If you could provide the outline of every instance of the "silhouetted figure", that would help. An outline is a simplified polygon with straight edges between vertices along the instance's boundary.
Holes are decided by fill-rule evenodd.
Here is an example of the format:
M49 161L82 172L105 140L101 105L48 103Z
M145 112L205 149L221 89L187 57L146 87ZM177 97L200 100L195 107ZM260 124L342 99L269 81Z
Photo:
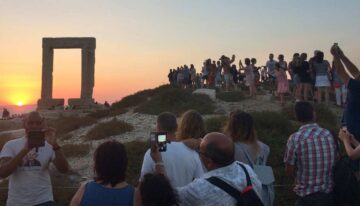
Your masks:
M7 119L10 118L10 113L5 107L3 110L2 117L3 119Z
M111 107L110 106L110 104L106 101L105 100L104 106L107 108Z

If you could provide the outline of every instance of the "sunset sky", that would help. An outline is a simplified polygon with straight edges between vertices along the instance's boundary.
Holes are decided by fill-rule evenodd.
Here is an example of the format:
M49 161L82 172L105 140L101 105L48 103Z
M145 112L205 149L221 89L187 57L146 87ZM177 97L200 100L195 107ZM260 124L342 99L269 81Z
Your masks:
M326 58L330 60L329 49L334 42L338 42L348 56L360 67L360 0L303 0L299 1L291 0L167 0L8 0L0 0L0 105L23 103L24 104L34 104L40 96L42 53L42 37L95 37L97 42L96 54L94 98L99 102L119 100L124 96L146 88L152 88L167 82L167 74L170 68L193 63L198 72L205 58L218 58L223 54L230 56L234 53L237 58L256 57L260 65L264 64L270 51L276 55L283 53L288 62L293 52L307 52L310 56L316 48L325 51ZM56 49L54 61L54 98L77 98L80 94L80 84L81 54L80 49Z

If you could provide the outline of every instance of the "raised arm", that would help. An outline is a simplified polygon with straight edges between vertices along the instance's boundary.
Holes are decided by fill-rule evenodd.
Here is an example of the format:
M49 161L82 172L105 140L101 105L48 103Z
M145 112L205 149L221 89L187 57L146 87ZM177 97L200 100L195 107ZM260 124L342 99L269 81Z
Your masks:
M53 161L54 164L58 171L62 173L66 173L68 171L69 167L69 165L62 151L60 146L58 144L56 139L55 129L51 128L47 128L45 132L46 135L45 136L47 142L52 146L55 153L55 158Z
M239 61L239 71L242 70L244 70L245 69L242 63L241 58Z
M360 80L359 77L360 79L360 74L359 69L350 61L351 60L347 58L341 50L339 47L340 53L340 57L341 61L345 64L346 67L349 72L355 79Z
M232 55L232 59L230 60L229 64L233 63L235 60L235 55Z
M358 68L346 57L341 49L336 45L335 45L331 47L331 52L334 57L334 63L340 76L345 83L347 83L349 79L350 78L346 72L345 67L348 71L355 79L360 80L360 73ZM344 63L344 65L341 64Z

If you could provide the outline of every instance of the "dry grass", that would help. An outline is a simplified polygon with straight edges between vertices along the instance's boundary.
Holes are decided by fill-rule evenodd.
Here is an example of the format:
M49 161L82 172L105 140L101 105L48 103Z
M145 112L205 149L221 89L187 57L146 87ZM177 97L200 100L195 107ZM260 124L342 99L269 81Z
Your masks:
M62 148L63 151L65 156L68 157L84 157L88 155L90 151L90 145L88 144L65 144L67 145L63 145Z
M243 92L241 91L230 91L228 92L220 92L216 94L216 98L217 98L223 101L228 102L237 102L241 101L245 99L245 96Z
M139 105L135 110L137 112L148 114L156 115L162 112L171 112L175 114L179 115L190 109L193 109L197 111L202 114L212 114L215 108L214 103L207 95L199 94L192 94L192 90L186 90L178 88L172 88L160 92L155 94L151 98L151 99Z
M49 119L48 124L56 129L57 133L60 137L65 135L70 132L78 129L82 127L88 126L97 122L97 119L93 117L86 116L82 117L76 116L64 117L62 116L55 120L50 120Z
M86 138L88 140L97 140L106 138L110 136L116 135L131 131L134 129L133 126L123 121L113 118L111 121L103 123L98 124L87 133Z
M227 120L227 116L220 116L218 117L213 117L205 120L206 127L208 132L222 132L224 127Z
M90 113L86 116L94 118L99 119L107 117L111 117L119 115L127 112L128 110L125 108L120 108L116 109L110 109L98 110Z
M127 152L128 158L128 164L126 176L127 182L135 186L139 183L138 182L144 155L146 151L149 147L149 143L148 142L140 141L132 141L134 142L129 142L124 144Z
M0 132L3 131L11 130L20 129L22 128L22 122L20 121L16 122L11 120L0 120Z

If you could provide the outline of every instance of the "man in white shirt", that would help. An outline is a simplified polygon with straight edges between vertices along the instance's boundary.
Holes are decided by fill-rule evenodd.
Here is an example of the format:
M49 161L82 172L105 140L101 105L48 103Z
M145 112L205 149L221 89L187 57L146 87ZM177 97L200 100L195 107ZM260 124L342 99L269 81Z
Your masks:
M61 148L57 143L54 129L46 127L44 119L38 112L31 112L24 120L24 125L26 136L21 138L15 139L10 141L5 144L0 154L0 178L5 178L9 177L9 189L7 201L7 206L51 206L53 203L53 198L51 182L48 168L50 163L53 162L55 166L60 172L65 173L68 171L68 164L61 150ZM38 132L44 132L46 142L42 142L43 146L35 147L33 143L33 139L29 140L29 134L35 131Z
M167 144L167 149L165 152L161 152L161 154L165 170L172 186L175 187L179 187L184 186L191 182L196 178L202 176L203 170L201 162L197 153L193 150L189 148L181 142L176 142L175 134L177 127L176 117L172 113L164 112L158 116L157 121L157 132L167 132L167 140L171 142ZM150 149L145 153L142 166L141 173L140 182L145 174L150 173L154 173L155 171L156 164L153 160L150 155Z
M239 164L242 164L246 169L250 177L252 188L255 192L258 198L261 200L261 183L250 166L238 162L234 160L234 145L231 139L223 134L214 132L206 135L202 140L200 145L199 154L200 158L208 172L203 175L202 177L195 180L189 184L183 187L177 188L180 201L180 205L185 206L203 205L210 206L221 206L236 205L236 199L223 190L209 182L206 178L213 177L217 177L240 192L247 188L247 182L245 172ZM157 163L163 162L157 148L152 148L152 156ZM161 173L163 172L162 164L157 164L156 172Z
M267 72L269 80L271 84L271 91L272 93L275 89L275 82L276 78L275 73L275 64L277 63L274 59L273 60L274 56L271 52L269 55L269 59L266 63Z

